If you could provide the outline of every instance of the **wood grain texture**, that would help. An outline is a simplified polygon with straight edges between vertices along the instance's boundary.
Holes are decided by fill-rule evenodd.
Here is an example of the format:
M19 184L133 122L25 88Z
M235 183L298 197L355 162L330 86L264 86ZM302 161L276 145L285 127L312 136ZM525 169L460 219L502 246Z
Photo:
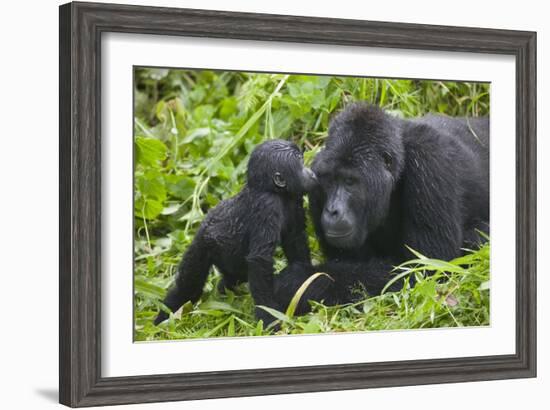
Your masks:
M536 33L531 32L288 16L88 3L70 3L60 7L60 354L60 402L72 407L320 391L530 377L536 376L536 73ZM517 195L516 338L517 354L496 356L321 366L110 378L101 377L100 269L101 265L101 116L100 39L103 32L117 32L358 46L502 54L515 55L517 64L517 174L516 189Z

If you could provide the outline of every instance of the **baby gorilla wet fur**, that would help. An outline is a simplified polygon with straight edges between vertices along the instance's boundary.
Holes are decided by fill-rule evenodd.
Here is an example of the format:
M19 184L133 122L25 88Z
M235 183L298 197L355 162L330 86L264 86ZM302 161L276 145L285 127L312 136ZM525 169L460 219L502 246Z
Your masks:
M289 263L310 263L310 255L305 232L305 218L303 206L303 195L315 185L316 179L312 171L304 167L302 154L295 144L285 140L269 140L256 147L249 160L247 174L247 184L235 197L222 201L207 214L194 239L182 258L175 281L163 302L173 313L188 301L194 303L199 300L210 269L214 264L223 276L219 289L230 288L248 280L251 293L256 305L261 305L280 310L274 296L273 277L273 258L277 246L281 245ZM275 319L264 310L256 306L255 314L266 325ZM156 325L168 318L166 311L161 311L155 320Z

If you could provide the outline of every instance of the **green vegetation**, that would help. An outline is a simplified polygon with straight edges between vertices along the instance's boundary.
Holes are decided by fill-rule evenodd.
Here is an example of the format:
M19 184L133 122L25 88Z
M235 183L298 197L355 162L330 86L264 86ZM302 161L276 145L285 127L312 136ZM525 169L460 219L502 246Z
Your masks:
M248 156L256 145L269 138L289 138L306 150L305 159L308 164L323 145L331 114L352 101L364 100L378 104L398 116L411 117L433 112L451 115L486 115L489 111L489 88L488 84L408 80L387 80L379 79L157 69L135 69L134 126L135 146L135 282L135 339L139 341L228 336L249 336L275 334L254 319L252 298L244 284L235 293L217 294L216 285L220 277L215 271L209 275L201 301L194 306L187 304L166 323L156 326L152 323L182 255L207 211L221 200L237 193L242 188ZM453 261L448 262L429 259L429 255L420 255L395 270L397 281L414 274L419 282L414 288L372 297L366 296L358 303L333 307L314 304L313 313L299 317L294 316L292 306L284 312L275 312L281 323L280 334L489 325L489 261L490 245L486 245ZM308 221L309 240L314 264L321 262L323 257ZM280 252L276 259L277 272L287 264Z

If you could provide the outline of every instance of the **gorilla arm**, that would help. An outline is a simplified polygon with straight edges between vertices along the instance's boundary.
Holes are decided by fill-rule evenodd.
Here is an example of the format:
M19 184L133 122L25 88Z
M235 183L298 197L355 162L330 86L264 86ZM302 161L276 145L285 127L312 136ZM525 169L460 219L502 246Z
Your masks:
M373 258L367 261L329 261L319 265L313 266L297 263L287 266L275 279L275 289L277 301L284 309L288 304L300 286L313 274L319 272L327 273L330 277L322 276L318 277L308 288L301 299L295 314L304 314L310 310L308 300L322 302L327 306L349 303L363 298L365 293L372 294L379 294L387 283L391 279L390 272L393 268L391 261L386 259ZM401 288L403 282L396 282L390 286L388 290L395 291Z
M275 300L273 279L274 273L274 254L280 239L283 216L280 211L278 204L270 201L266 201L264 211L260 214L266 216L250 222L250 228L252 231L249 240L249 251L246 257L248 277L250 291L256 306L261 305L276 309L280 309ZM255 312L257 318L263 320L266 325L275 319L261 308L256 307ZM266 207L270 209L270 212L265 212Z
M446 260L453 259L459 255L463 234L462 230L463 220L460 208L460 184L457 173L456 147L452 145L443 145L436 135L437 131L426 125L414 125L408 132L407 157L404 171L402 175L403 209L403 244L431 258Z
M305 223L305 214L302 203L302 199L300 198L293 208L292 206L287 215L287 229L283 232L282 239L282 247L289 264L300 262L300 263L309 264L311 263L311 259Z

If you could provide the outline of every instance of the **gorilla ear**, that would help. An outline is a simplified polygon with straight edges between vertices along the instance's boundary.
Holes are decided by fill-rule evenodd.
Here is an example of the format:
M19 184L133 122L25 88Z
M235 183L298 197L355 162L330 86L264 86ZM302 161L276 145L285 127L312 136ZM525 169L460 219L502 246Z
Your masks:
M275 172L273 176L273 181L276 186L280 188L286 188L287 184L283 177L282 176L279 172Z
M393 162L393 159L391 155L387 152L383 152L382 155L385 165L390 170Z

